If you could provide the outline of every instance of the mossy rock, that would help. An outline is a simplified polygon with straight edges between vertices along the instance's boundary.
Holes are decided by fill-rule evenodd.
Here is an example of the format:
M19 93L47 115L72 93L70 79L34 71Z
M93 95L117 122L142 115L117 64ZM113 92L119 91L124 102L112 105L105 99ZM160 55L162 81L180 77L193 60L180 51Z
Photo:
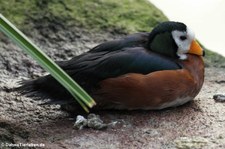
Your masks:
M52 30L51 34L57 31L72 30L76 27L86 29L90 32L108 32L118 34L118 33L127 34L143 31L151 31L158 23L169 20L163 13L147 0L90 0L92 1L84 0L34 0L30 1L26 0L4 0L0 0L0 7L1 13L5 16L29 36L35 36L34 30L43 30L42 33L45 33L45 30ZM225 67L225 58L218 54L207 49L205 58L206 66ZM46 34L50 34L47 31Z
M220 67L225 68L225 57L224 57L221 55L215 52L211 51L207 49L204 51L206 51L204 60L206 67L212 66L215 67Z
M163 21L168 20L163 14L160 10L146 0L105 0L94 0L90 1L78 0L39 0L25 1L9 0L5 1L1 0L0 3L0 7L1 13L23 30L29 29L29 21L34 20L38 21L42 21L47 19L49 22L53 21L53 22L62 24L65 27L73 26L77 26L91 30L96 31L102 30L113 31L117 31L125 33L130 33L140 31L150 31L154 26Z

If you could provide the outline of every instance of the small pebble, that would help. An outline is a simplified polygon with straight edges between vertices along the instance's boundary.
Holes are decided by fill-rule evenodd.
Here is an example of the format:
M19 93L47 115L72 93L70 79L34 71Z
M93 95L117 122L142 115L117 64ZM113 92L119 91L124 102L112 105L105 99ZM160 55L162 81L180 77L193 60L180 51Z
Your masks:
M94 128L93 129L99 130L107 128L108 125L106 124L101 120L99 115L91 114L89 114L88 116L88 120L87 124L88 122L87 126L90 128Z
M76 120L74 124L75 127L80 130L87 126L87 119L80 115L79 114L76 118Z
M221 81L216 80L215 82L219 84L221 84L225 83L225 80L219 80Z
M79 114L76 118L75 124L74 122L74 127L75 127L80 130L84 128L85 127L92 128L97 130L101 130L107 128L109 124L106 124L101 120L99 115L91 114L90 113L87 117L87 119L80 115Z
M217 102L225 102L225 95L221 94L217 94L213 96L213 99Z

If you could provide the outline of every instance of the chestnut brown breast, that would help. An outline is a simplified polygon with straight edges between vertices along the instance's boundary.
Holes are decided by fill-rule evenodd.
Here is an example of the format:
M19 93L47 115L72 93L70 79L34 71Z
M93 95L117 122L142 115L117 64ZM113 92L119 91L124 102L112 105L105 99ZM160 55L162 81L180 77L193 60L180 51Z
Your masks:
M177 106L185 103L194 98L199 92L202 86L204 79L204 65L202 57L194 55L189 54L187 60L181 62L183 66L183 69L175 70L169 70L157 71L146 75L134 73L130 73L119 77L106 79L100 83L100 89L95 93L94 97L98 104L96 108L111 109L127 109L131 110L136 109L161 109L173 106Z

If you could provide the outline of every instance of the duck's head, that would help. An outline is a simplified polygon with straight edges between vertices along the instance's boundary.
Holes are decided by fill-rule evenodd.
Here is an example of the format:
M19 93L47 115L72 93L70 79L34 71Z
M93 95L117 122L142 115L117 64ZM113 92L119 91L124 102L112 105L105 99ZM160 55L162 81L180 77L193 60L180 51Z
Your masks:
M201 56L205 55L203 50L200 46L195 39L195 35L194 34L185 24L179 22L175 22L169 21L168 22L164 22L155 27L150 34L149 39L148 48L152 51L160 54L166 56L174 58L178 58L182 60L188 59L187 58L187 54L193 54Z

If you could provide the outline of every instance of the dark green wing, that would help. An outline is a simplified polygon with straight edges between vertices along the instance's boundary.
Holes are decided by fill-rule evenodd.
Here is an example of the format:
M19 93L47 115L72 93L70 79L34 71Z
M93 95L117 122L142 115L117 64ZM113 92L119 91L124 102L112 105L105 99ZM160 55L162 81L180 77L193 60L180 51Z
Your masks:
M114 51L105 51L93 53L94 52L87 53L78 59L73 59L61 66L65 71L69 73L69 75L73 78L85 88L91 88L98 84L99 81L109 78L120 76L129 73L134 73L147 74L156 71L162 70L166 70L181 69L180 65L175 62L171 60L161 56L148 51L142 47L130 47Z

